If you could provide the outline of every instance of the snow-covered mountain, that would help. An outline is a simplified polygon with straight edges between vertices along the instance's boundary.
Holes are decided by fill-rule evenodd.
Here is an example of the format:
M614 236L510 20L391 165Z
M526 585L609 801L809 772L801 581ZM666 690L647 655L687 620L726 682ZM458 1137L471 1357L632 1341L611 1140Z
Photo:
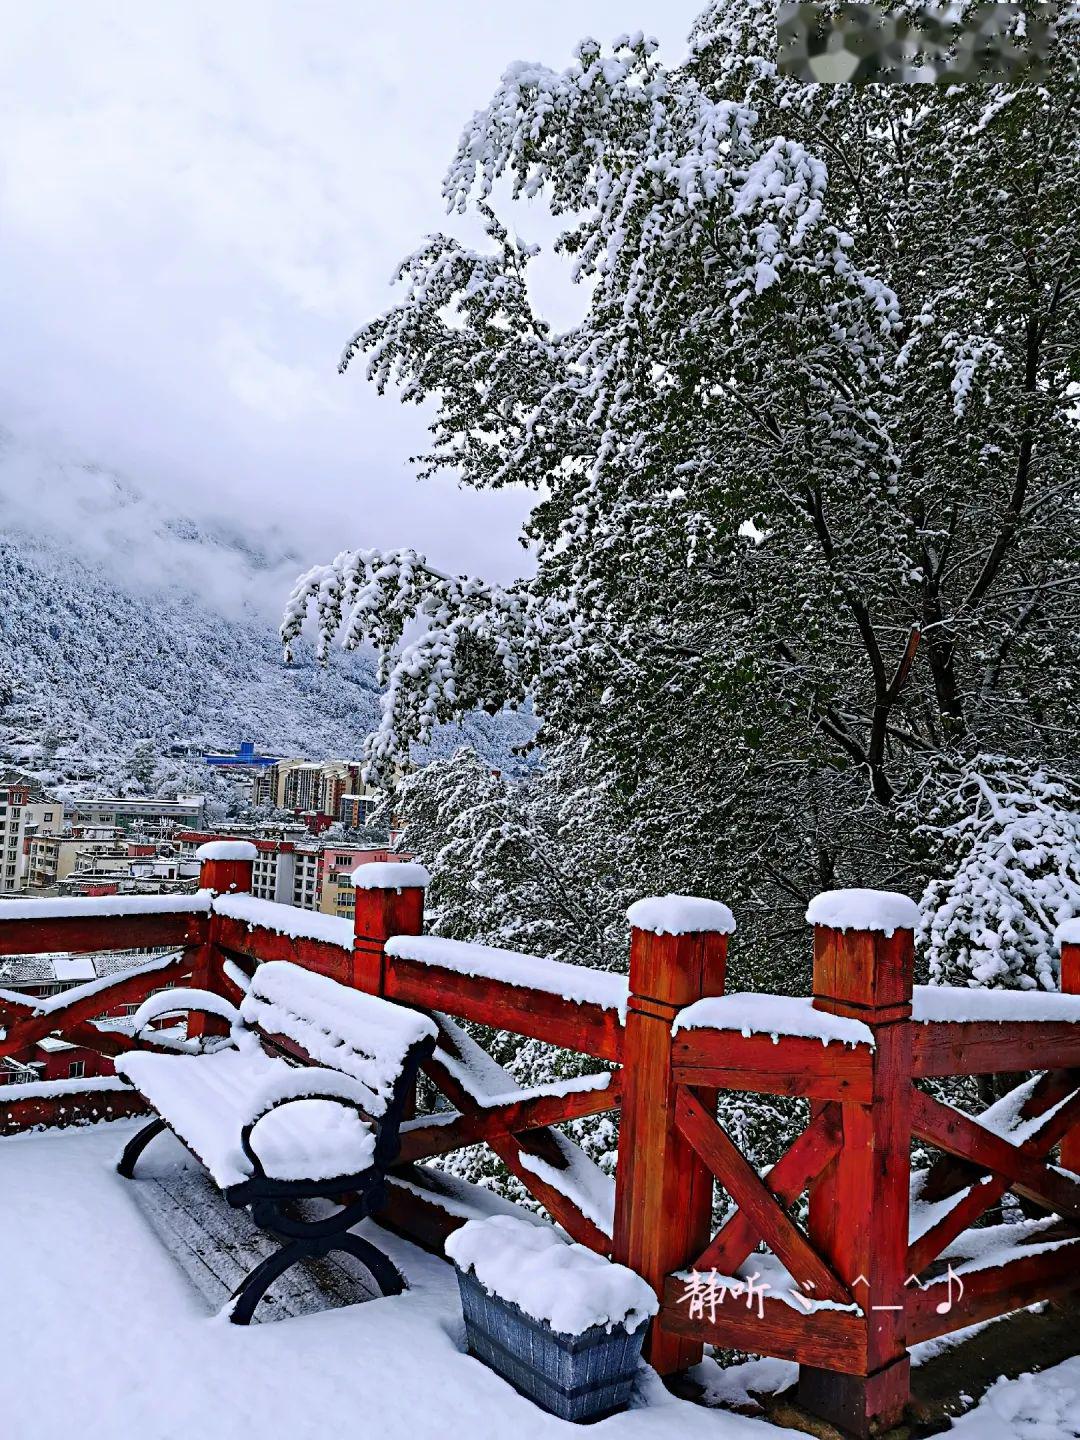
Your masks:
M47 783L119 783L134 744L145 739L165 758L187 748L230 748L245 738L274 753L356 757L378 711L378 689L369 657L336 653L324 669L303 648L291 666L283 663L269 596L283 597L304 561L270 537L246 534L242 527L166 514L123 479L89 466L56 466L46 480L48 511L36 510L25 488L24 453L0 441L0 759L40 775ZM528 717L478 715L439 734L432 748L437 754L469 742L501 768L514 768L513 747L528 739L534 729Z

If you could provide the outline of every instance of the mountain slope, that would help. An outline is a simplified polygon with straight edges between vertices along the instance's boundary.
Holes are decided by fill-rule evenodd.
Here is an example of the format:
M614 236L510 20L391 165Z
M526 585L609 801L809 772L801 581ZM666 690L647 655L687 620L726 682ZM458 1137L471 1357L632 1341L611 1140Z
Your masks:
M171 581L161 589L126 590L115 577L116 565L82 560L61 540L10 532L0 538L0 750L6 759L40 775L47 783L117 784L134 743L147 738L160 754L186 747L226 748L247 737L273 753L355 757L377 716L378 692L371 662L365 656L336 654L324 670L304 651L290 667L284 664L273 624L256 611L231 619L206 607ZM439 754L461 743L472 744L498 768L515 768L511 747L528 739L534 728L528 716L475 716L460 727L447 727L431 748ZM195 526L184 533L185 544L199 545Z

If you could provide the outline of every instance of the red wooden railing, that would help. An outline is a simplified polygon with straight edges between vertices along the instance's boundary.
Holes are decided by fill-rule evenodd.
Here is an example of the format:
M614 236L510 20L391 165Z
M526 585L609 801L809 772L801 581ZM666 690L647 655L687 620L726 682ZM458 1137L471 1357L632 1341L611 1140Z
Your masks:
M1080 1099L1080 944L1062 946L1062 997L912 989L913 933L814 929L814 995L803 1000L725 995L726 925L719 919L679 936L632 929L629 982L612 975L423 936L423 890L414 883L356 890L355 924L251 898L250 861L205 861L198 896L177 898L172 910L84 900L58 915L52 903L0 906L0 953L175 945L175 953L47 1002L0 996L0 1056L19 1056L47 1033L114 1054L132 1042L93 1024L105 1008L187 979L236 999L259 961L285 958L375 994L436 1013L441 1038L427 1073L450 1107L406 1122L399 1170L383 1219L435 1247L464 1219L424 1162L483 1141L572 1237L633 1267L652 1284L663 1302L649 1340L649 1359L665 1375L697 1362L706 1342L799 1361L802 1405L858 1436L898 1419L908 1398L908 1345L1080 1287ZM717 1122L717 1095L726 1090L801 1097L809 1103L808 1123L776 1165L762 1177ZM596 1058L595 1076L523 1091L460 1025L460 1019L527 1036ZM936 1100L918 1083L928 1077L1038 1072L978 1120ZM621 1109L619 1159L614 1185L556 1126L579 1117ZM70 1085L50 1113L44 1100L0 1091L0 1123L63 1123L81 1114ZM983 1250L975 1265L964 1265L972 1228L1011 1190L1048 1218L976 1234ZM922 1175L911 1175L912 1138L936 1148L943 1158ZM718 1181L736 1208L711 1235L713 1188ZM109 1113L108 1089L87 1086L82 1114ZM805 1226L792 1213L805 1192L809 1204Z

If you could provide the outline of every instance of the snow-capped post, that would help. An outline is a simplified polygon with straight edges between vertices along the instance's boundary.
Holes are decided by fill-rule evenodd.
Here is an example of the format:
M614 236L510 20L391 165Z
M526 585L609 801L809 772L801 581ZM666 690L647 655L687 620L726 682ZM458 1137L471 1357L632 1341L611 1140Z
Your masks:
M385 941L394 935L420 935L423 931L425 891L431 877L423 866L410 862L375 862L359 866L351 876L355 891L353 985L371 994L383 995L385 972Z
M1080 916L1059 926L1055 936L1060 949L1060 983L1062 993L1080 995ZM1062 1167L1075 1173L1080 1173L1080 1127L1076 1127L1062 1140L1060 1158Z
M250 893L252 889L254 862L257 856L256 846L248 841L223 839L206 843L197 849L196 858L200 863L200 888L216 895ZM224 983L224 955L219 944L220 918L211 912L206 942L197 954L192 977L192 986L219 994L226 994ZM229 1028L224 1020L198 1012L192 1012L189 1021L189 1037L197 1038L204 1035L227 1034Z
M672 1026L682 1007L724 993L728 938L736 926L729 907L711 900L671 895L638 901L626 912L631 925L629 995L623 1055L623 1093L617 1168L613 1259L641 1275L661 1298L666 1275L690 1264L706 1247L711 1234L712 1175L676 1126L672 1055ZM703 1344L664 1332L655 1324L645 1345L649 1362L662 1374L673 1374L701 1361Z
M866 1374L852 1375L801 1365L798 1398L806 1409L856 1436L868 1435L873 1424L883 1429L900 1421L909 1397L909 1362L905 1341L904 1316L910 1171L912 1043L911 1010L917 905L909 898L892 892L852 889L821 893L811 901L806 918L814 927L814 1008L861 1021L871 1029L874 1043L870 1101L843 1104L843 1146L836 1159L809 1188L809 1229L811 1242L849 1289L865 1314L867 1330Z

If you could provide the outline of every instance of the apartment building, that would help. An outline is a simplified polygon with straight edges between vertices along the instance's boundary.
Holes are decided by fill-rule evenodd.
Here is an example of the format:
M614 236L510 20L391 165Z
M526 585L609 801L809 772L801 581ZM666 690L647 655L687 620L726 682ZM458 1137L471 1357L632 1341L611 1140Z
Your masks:
M338 916L351 917L354 911L354 893L349 876L359 865L372 862L406 860L412 857L387 848L358 847L315 840L301 832L279 837L269 836L252 827L236 826L225 832L182 832L176 837L181 858L192 861L199 846L214 840L246 839L256 847L256 858L253 864L252 893L257 897Z
M255 804L267 804L299 814L321 817L327 820L341 820L350 825L363 824L379 799L379 792L364 784L360 763L338 760L315 762L299 759L284 759L262 770L252 778L251 798Z
M366 863L406 861L412 859L411 855L386 848L352 847L329 844L325 846L321 858L319 894L319 909L324 913L352 920L355 912L355 890L351 880L352 872Z
M31 838L39 834L57 834L63 829L63 808L60 802L47 800L42 793L32 782L12 777L0 781L0 895L19 893L27 888L29 875L29 846Z

